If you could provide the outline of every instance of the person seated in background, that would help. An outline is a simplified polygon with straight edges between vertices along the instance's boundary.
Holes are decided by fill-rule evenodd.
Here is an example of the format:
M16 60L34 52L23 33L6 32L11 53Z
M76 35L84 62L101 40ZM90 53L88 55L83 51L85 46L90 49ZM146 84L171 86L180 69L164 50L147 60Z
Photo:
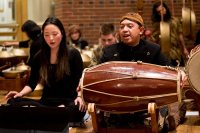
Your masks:
M68 41L69 45L71 45L79 49L80 50L87 48L85 47L88 46L88 42L84 39L82 37L82 33L80 27L77 25L70 25L68 29L68 36L69 40Z
M97 64L102 54L102 49L107 46L117 43L118 41L116 37L116 33L114 24L110 23L107 23L103 24L100 28L100 35L99 42L98 46L94 48L91 60L91 62L90 66L98 65Z
M27 35L28 39L29 40L21 41L12 41L4 42L4 45L7 46L16 46L22 48L30 48L29 53L29 57L27 63L30 67L32 65L32 61L35 54L40 50L41 44L41 30L40 26L38 26L35 22L31 20L27 20L22 26L21 30Z

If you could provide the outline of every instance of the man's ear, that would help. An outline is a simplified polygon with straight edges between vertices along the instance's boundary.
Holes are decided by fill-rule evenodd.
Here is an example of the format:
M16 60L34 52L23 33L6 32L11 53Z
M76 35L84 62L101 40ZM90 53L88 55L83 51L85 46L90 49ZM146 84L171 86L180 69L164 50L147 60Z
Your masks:
M140 29L140 35L142 35L143 34L145 29L144 26L141 26Z

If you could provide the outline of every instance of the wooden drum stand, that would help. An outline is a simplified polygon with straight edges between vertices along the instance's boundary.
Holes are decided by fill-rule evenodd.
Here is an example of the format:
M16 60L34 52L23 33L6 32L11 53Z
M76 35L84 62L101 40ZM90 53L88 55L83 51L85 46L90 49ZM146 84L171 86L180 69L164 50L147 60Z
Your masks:
M126 130L126 133L129 133L128 131L130 131L130 133L132 133L132 132L137 133L135 132L142 133L140 132L144 133L148 133L146 132L151 133L149 132L154 133L158 133L158 112L156 103L152 102L154 103L149 103L148 106L148 112L151 118L151 130L143 129L137 130L139 129L134 129ZM97 113L96 115L97 110L95 104L96 103L88 103L88 111L91 116L92 120L93 130L95 132L101 133L105 133L105 131L102 132L100 127L99 126L97 118ZM109 133L109 130L106 131ZM114 132L116 133L116 131L112 131ZM116 130L118 130L117 128Z

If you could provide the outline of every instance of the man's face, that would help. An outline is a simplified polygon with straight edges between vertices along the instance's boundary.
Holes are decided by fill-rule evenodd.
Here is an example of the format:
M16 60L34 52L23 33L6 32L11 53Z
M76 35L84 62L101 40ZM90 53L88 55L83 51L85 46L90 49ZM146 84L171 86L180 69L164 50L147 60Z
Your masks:
M103 33L100 37L101 45L102 43L103 47L111 45L116 43L116 39L114 35L113 34L103 35Z
M127 19L123 20L120 24L120 28L119 31L121 42L122 40L125 44L130 45L132 45L133 46L138 44L140 39L140 35L143 33L144 29L144 27L141 27L136 23Z

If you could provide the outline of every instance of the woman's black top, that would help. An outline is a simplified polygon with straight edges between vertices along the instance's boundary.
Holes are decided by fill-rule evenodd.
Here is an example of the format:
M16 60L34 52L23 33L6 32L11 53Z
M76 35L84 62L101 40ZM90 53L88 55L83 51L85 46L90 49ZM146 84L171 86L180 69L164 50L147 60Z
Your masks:
M80 48L81 49L85 49L86 46L88 46L88 42L87 41L83 39L78 39L80 40L72 40L72 43L76 45L75 46Z
M46 68L50 70L49 73L48 77L50 85L44 85L43 91L41 99L41 102L46 105L54 105L56 106L64 103L61 102L68 100L73 100L76 98L77 94L76 89L79 83L79 81L81 77L83 69L83 62L80 54L79 51L74 48L69 48L69 59L70 71L70 75L65 74L64 78L58 81L56 79L54 74L55 74L56 65L52 64ZM28 84L34 92L34 90L38 82L40 77L39 74L41 61L39 57L40 57L40 53L38 53L35 57L33 61L33 65L32 65L30 78Z

